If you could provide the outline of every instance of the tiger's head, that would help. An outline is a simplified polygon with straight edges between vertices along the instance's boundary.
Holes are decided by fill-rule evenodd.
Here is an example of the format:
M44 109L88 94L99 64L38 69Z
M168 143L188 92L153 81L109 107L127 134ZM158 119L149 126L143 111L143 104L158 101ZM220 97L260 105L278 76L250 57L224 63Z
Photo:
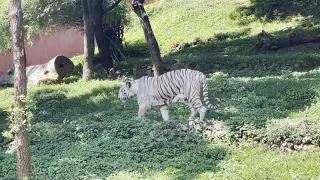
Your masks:
M132 98L136 96L137 92L137 82L135 81L126 81L126 84L120 88L118 96L118 99L123 102L125 102L128 98Z

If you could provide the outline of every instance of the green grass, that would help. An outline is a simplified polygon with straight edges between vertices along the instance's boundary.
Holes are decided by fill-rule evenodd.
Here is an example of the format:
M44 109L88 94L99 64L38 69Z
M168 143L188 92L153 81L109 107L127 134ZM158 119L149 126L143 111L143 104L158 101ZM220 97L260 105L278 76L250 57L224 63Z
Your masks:
M118 88L124 83L118 80L112 81L95 80L90 82L79 81L83 56L79 56L72 59L77 67L70 77L65 78L65 84L34 87L29 89L30 104L34 119L30 139L32 154L32 168L34 179L319 179L320 170L319 163L320 151L289 152L277 150L261 144L242 142L212 142L191 132L183 137L179 129L179 123L185 124L190 112L185 104L175 104L170 106L173 122L167 124L162 121L158 108L151 109L147 119L143 121L137 118L137 104L135 100L122 104L117 99ZM215 110L210 110L207 116L208 121L220 120L226 123L231 135L238 132L240 127L247 125L255 129L267 131L269 136L281 136L292 123L304 120L314 121L317 126L320 122L320 71L319 67L320 49L318 45L309 44L273 51L255 51L256 36L263 28L277 37L283 37L293 32L303 34L319 34L319 24L304 27L302 24L316 19L298 16L284 21L274 21L263 23L257 19L232 19L230 15L240 6L248 5L248 1L176 0L160 0L153 4L146 6L156 36L159 42L165 62L172 64L177 62L186 64L189 68L198 69L206 73L210 78L208 82L210 100L221 105ZM126 29L125 40L132 58L116 64L116 69L125 69L130 73L134 65L148 62L144 37L137 19L134 15L132 25ZM10 140L2 140L0 144L0 179L16 179L15 155L6 153ZM13 88L0 89L0 131L7 128L7 110L13 102ZM216 38L212 42L183 49L178 52L173 52L169 49L177 43L190 42L197 38L204 40L211 37ZM49 97L41 98L41 93L52 93ZM214 100L219 97L220 103ZM298 28L286 29L292 26Z
M267 148L262 146L255 146L246 144L242 144L238 147L232 146L230 147L231 151L230 153L230 157L227 157L225 161L221 162L219 168L222 170L217 173L212 173L210 172L200 175L201 178L206 179L275 179L320 179L319 173L320 169L319 164L319 156L320 151L309 152L293 153L281 152L275 151L271 151Z
M200 172L207 170L216 171L216 164L226 156L226 149L220 146L208 147L203 139L192 135L185 138L180 138L175 124L165 124L158 120L148 120L142 121L136 117L136 107L134 102L123 105L117 100L117 93L119 82L93 81L89 83L80 82L69 85L50 86L37 88L33 88L29 93L32 98L34 121L34 128L30 136L33 155L33 174L36 179L79 179L105 177L125 171L131 172L136 171L147 177L165 170L174 177L182 177L186 172L190 176L195 176ZM4 153L6 146L2 146L0 157L4 163L0 167L0 174L4 175L4 179L14 178L15 171L14 156ZM53 96L43 99L39 98L42 92L54 92ZM153 117L159 116L159 112L153 111ZM122 113L125 106L127 113ZM187 164L193 165L182 169ZM85 86L89 88L81 88Z
M203 39L214 38L223 34L237 33L241 35L241 37L250 37L256 35L264 29L268 32L277 32L290 27L296 27L309 18L300 16L294 17L292 19L284 21L280 21L264 22L257 19L250 20L250 18L248 18L237 20L233 20L232 15L239 6L249 5L249 1L245 0L237 1L238 0L222 1L200 0L187 1L181 0L161 0L145 7L148 14L154 33L157 39L163 55L169 54L171 47L178 43L194 41L197 38ZM143 32L138 19L132 11L133 20L130 26L126 29L125 40L128 45L132 45L145 42ZM244 20L248 21L248 23L239 25Z
M260 145L252 145L241 142L239 146L222 143L212 143L192 133L181 138L176 123L185 123L189 113L185 105L172 105L172 116L176 120L169 124L163 123L159 112L156 108L152 110L145 121L136 118L137 106L134 100L121 104L117 98L118 87L123 83L118 81L94 81L87 83L80 81L74 83L30 88L29 94L31 100L31 110L34 116L33 129L30 135L31 142L33 174L36 179L129 179L206 179L214 177L218 179L262 179L268 177L272 179L290 179L294 178L311 179L318 178L320 171L318 166L320 151L295 153L281 152ZM261 128L270 120L283 117L310 119L319 122L319 116L311 113L319 106L318 98L319 94L320 70L307 73L294 74L288 77L236 78L220 73L214 74L209 82L210 98L221 97L221 104L217 111L208 114L208 120L215 118L227 122L231 127L251 122ZM4 174L4 179L15 179L15 155L5 153L8 141L2 143L0 154L0 174ZM0 90L0 98L11 97L0 109L6 109L12 101L12 89ZM50 97L40 98L40 93L52 93Z

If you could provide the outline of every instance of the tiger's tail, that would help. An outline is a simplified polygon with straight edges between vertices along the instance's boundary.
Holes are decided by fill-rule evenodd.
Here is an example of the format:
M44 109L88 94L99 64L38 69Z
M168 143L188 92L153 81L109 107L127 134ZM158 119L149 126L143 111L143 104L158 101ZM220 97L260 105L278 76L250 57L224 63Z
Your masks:
M210 102L208 96L207 84L206 77L207 76L203 75L203 79L202 84L203 87L202 88L203 94L202 92L203 96L203 100L207 107L209 108L213 108L213 106Z

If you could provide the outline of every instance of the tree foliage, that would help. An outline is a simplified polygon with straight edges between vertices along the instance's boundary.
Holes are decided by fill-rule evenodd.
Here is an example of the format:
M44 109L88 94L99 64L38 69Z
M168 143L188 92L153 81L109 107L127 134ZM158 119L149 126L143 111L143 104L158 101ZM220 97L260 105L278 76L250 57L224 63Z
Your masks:
M27 39L31 41L35 34L44 33L52 33L57 27L62 28L70 28L72 27L83 28L82 9L81 0L23 0L22 6L24 13L25 26ZM10 4L8 0L0 0L1 7L0 8L0 50L5 51L11 51L11 46L10 21L9 4ZM128 18L127 14L126 16L127 10L125 0L121 4L112 11L104 15L104 23L111 24L107 26L111 26L118 23L126 23ZM104 0L104 5L106 9L108 7L115 2L111 0Z
M32 40L32 37L37 34L45 32L48 33L52 32L57 26L62 27L81 27L81 20L82 16L79 10L81 7L81 3L76 0L59 0L55 1L51 0L25 0L22 4L24 15L26 34L28 40ZM10 22L8 0L0 0L0 4L3 6L0 9L0 49L4 51L12 50L11 49Z

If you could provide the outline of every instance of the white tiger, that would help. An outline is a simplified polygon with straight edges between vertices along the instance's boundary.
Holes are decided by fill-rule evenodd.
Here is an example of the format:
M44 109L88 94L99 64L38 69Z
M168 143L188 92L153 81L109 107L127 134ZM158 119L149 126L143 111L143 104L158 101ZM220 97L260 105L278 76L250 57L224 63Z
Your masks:
M203 100L210 109L212 106L208 100L206 77L203 73L195 70L185 69L181 69L179 70L171 71L157 77L152 77L144 76L139 79L131 81L127 81L125 85L120 88L118 97L120 101L124 102L129 98L137 97L139 108L138 116L143 119L148 109L153 106L160 106L160 110L164 121L169 121L169 112L168 105L173 102L178 102L187 100L189 108L191 109L191 113L190 117L194 119L198 111L200 116L198 120L203 121L207 110L203 104Z

